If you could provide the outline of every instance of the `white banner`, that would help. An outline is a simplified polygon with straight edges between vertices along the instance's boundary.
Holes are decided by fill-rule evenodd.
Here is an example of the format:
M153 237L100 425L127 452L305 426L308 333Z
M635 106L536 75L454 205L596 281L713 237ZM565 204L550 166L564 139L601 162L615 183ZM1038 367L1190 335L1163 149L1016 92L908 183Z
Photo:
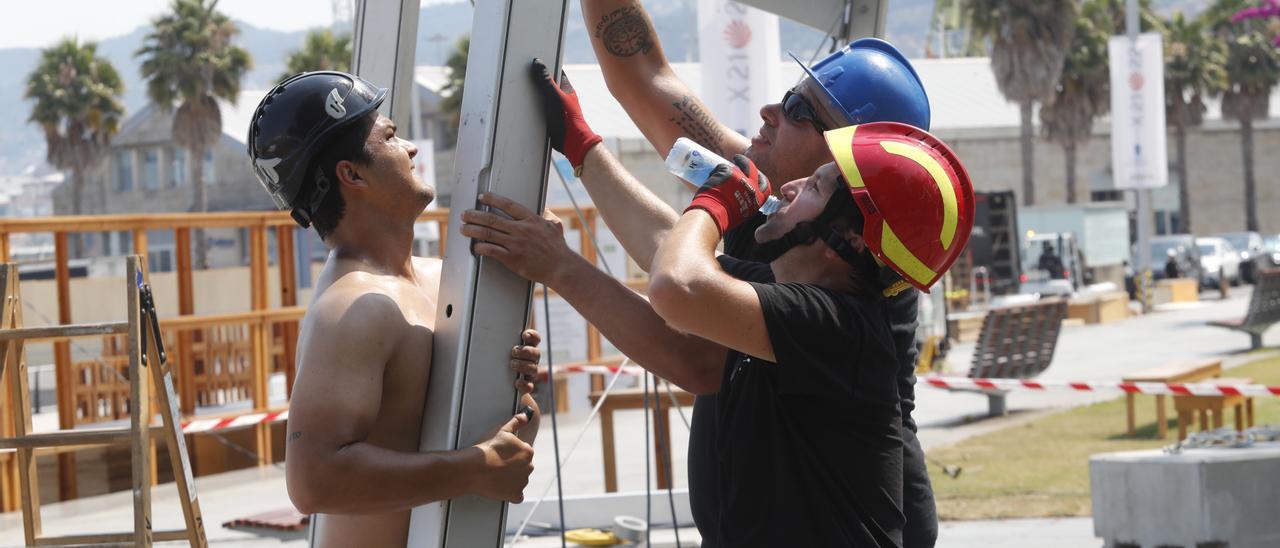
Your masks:
M745 135L751 135L761 124L758 110L764 105L781 99L769 96L778 77L780 54L778 16L728 0L698 0L699 53L701 62L703 88L701 98L714 116L730 128Z
M1133 42L1126 36L1113 36L1109 42L1112 134L1111 138L1114 185L1118 189L1156 188L1166 186L1168 179L1162 45L1161 35L1156 33L1143 33Z

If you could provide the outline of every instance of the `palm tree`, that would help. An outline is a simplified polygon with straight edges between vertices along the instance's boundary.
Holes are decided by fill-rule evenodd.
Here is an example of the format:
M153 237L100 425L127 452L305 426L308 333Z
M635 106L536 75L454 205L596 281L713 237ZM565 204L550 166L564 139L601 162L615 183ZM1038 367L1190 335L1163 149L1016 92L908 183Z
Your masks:
M974 0L969 4L974 31L991 39L991 63L1000 91L1006 98L1019 104L1021 112L1022 192L1024 205L1035 205L1032 111L1035 103L1050 98L1053 94L1070 44L1077 9L1076 0Z
M468 57L470 39L468 35L460 38L446 61L446 66L448 70L447 81L441 91L443 95L441 106L442 111L450 114L451 123L449 141L455 140L460 120L460 116L464 87L464 82Z
M24 97L35 100L29 120L40 125L45 135L48 162L57 168L71 172L73 214L83 214L83 198L86 170L102 157L118 127L124 111L120 98L123 92L123 84L116 70L108 60L97 55L97 45L91 42L79 44L75 38L67 38L42 51L39 66L28 76ZM83 255L82 240L77 237L72 239L72 254L78 257Z
M1110 106L1108 48L1111 22L1103 0L1089 0L1082 7L1082 13L1076 19L1072 38L1057 87L1052 95L1039 111L1044 136L1050 141L1060 144L1064 149L1066 164L1066 186L1068 203L1077 204L1076 152L1078 146L1088 141L1091 136L1094 119L1108 112Z
M1201 126L1206 108L1205 100L1220 93L1225 87L1226 77L1223 67L1225 60L1225 46L1223 42L1212 39L1207 35L1205 22L1200 19L1186 19L1180 11L1165 22L1164 73L1167 121L1173 126L1176 153L1175 166L1178 181L1180 232L1192 233L1186 146L1187 128Z
M1237 120L1241 127L1242 151L1246 213L1246 229L1252 231L1259 230L1256 205L1256 185L1254 163L1253 120L1268 116L1270 92L1280 80L1280 57L1268 37L1255 28L1238 33L1228 42L1225 69L1227 80L1227 87L1223 94L1222 105L1223 115Z
M148 96L155 104L170 109L175 102L179 103L173 117L172 131L174 143L190 152L190 178L194 187L194 211L207 212L207 199L203 177L205 154L217 141L222 132L221 113L217 100L222 99L234 104L240 90L241 79L253 64L248 52L232 44L232 40L239 31L230 19L216 10L217 0L173 0L172 11L153 20L153 27L135 56L143 58L141 73L147 81ZM197 235L196 260L200 268L207 267L207 243L202 233Z
M1270 92L1280 80L1280 56L1270 40L1266 22L1261 18L1241 16L1243 11L1254 3L1245 0L1216 0L1202 16L1214 33L1214 38L1226 44L1225 61L1223 65L1226 78L1226 85L1222 95L1222 113L1225 118L1232 118L1240 122L1244 176L1245 222L1247 230L1258 230L1253 132L1253 119L1267 117Z
M327 29L308 31L301 49L290 52L287 59L287 72L278 79L282 81L298 73L322 70L332 70L349 72L353 56L351 35L347 33L335 35Z

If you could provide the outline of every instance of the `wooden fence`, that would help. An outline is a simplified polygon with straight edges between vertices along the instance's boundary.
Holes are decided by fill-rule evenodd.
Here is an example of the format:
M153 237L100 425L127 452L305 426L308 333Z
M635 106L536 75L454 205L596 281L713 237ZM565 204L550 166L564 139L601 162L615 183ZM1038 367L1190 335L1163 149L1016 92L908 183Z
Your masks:
M295 224L286 212L234 212L230 213L69 216L0 220L0 263L10 261L10 235L22 233L53 233L58 324L73 324L68 242L70 233L125 232L132 234L133 253L147 255L147 231L174 231L178 315L160 322L177 378L181 415L195 419L199 409L249 400L248 412L272 412L268 398L268 380L272 373L283 372L287 395L293 386L298 322L306 310L299 303L294 237ZM59 429L127 418L127 361L124 342L108 337L103 340L101 356L73 362L69 339L43 339L53 344ZM192 251L192 231L216 228L248 229L250 310L227 314L195 314ZM599 261L590 237L597 229L596 210L586 208L581 220L573 210L554 210L570 228L579 230L579 249L590 262ZM60 500L77 498L75 450L57 452ZM255 451L260 465L273 462L270 425L257 426ZM587 363L600 364L618 361L602 359L600 332L588 325ZM439 223L440 249L444 251L448 232L448 210L426 211L418 221ZM13 434L7 384L0 392L0 437ZM9 494L14 461L11 452L0 455L0 495ZM278 309L269 307L268 278L272 264L278 269L280 298ZM0 496L0 512L18 508L8 496ZM269 237L275 237L276 254L269 254Z

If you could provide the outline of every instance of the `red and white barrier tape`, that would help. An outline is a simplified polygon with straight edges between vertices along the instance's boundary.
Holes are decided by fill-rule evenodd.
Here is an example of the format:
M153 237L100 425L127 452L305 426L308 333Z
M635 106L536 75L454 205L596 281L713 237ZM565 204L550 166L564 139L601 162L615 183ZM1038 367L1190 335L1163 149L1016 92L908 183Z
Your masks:
M1197 383L1124 382L1110 381L1077 382L1023 379L1003 379L973 378L930 375L919 377L918 381L938 388L987 391L1033 390L1040 391L1061 390L1090 392L1095 391L1120 391L1132 394L1212 396L1227 395L1262 396L1280 396L1280 386L1271 386L1256 384L1219 384L1211 382Z
M1212 396L1217 395L1280 396L1280 387L1254 384L1179 383L1099 381L1081 382L1023 379L970 378L957 376L929 375L919 377L918 382L939 388L988 391L1032 390L1039 391L1119 391L1132 394ZM557 373L578 373L611 374L618 370L617 366L583 365L579 366L557 366ZM645 371L637 365L624 368L622 375L640 375Z
M288 419L288 410L278 411L279 412L261 413L253 413L227 418L201 419L188 421L182 424L182 432L186 434L217 430L246 427Z
M1104 391L1118 391L1134 394L1214 396L1227 395L1260 396L1280 396L1280 387L1255 384L1175 383L1100 381L1080 382L1022 379L1004 379L972 378L953 376L928 375L919 377L918 382L939 388L984 391L1011 391L1015 390L1052 391L1062 390L1087 392ZM190 420L182 424L182 433L193 433L245 427L286 420L288 416L288 410L267 413L252 413L234 417ZM620 369L616 366L586 365L578 366L557 367L557 373L582 373L611 374ZM628 366L622 370L624 375L641 375L644 370L637 366Z
M619 366L589 365L577 365L573 366L556 366L556 374L569 373L612 374L618 371ZM623 368L622 375L638 376L643 374L644 370L638 366L631 365ZM545 367L541 374L544 379L546 376Z

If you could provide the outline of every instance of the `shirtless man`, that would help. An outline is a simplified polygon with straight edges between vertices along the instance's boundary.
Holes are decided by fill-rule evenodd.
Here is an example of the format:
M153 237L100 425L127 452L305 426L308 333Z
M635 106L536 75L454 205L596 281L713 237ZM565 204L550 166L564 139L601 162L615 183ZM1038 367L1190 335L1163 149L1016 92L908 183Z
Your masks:
M415 176L412 161L418 149L395 134L395 123L375 111L387 93L354 76L335 72L314 72L293 77L276 87L257 107L249 132L249 149L258 178L280 208L287 208L302 227L314 226L331 251L321 273L299 337L299 373L292 393L286 443L286 480L291 500L302 513L320 514L313 529L318 546L405 546L412 507L469 494L518 503L532 469L532 442L537 430L537 409L530 395L539 357L537 332L525 331L510 357L523 408L482 443L461 450L418 453L442 261L411 256L414 223L436 192Z

